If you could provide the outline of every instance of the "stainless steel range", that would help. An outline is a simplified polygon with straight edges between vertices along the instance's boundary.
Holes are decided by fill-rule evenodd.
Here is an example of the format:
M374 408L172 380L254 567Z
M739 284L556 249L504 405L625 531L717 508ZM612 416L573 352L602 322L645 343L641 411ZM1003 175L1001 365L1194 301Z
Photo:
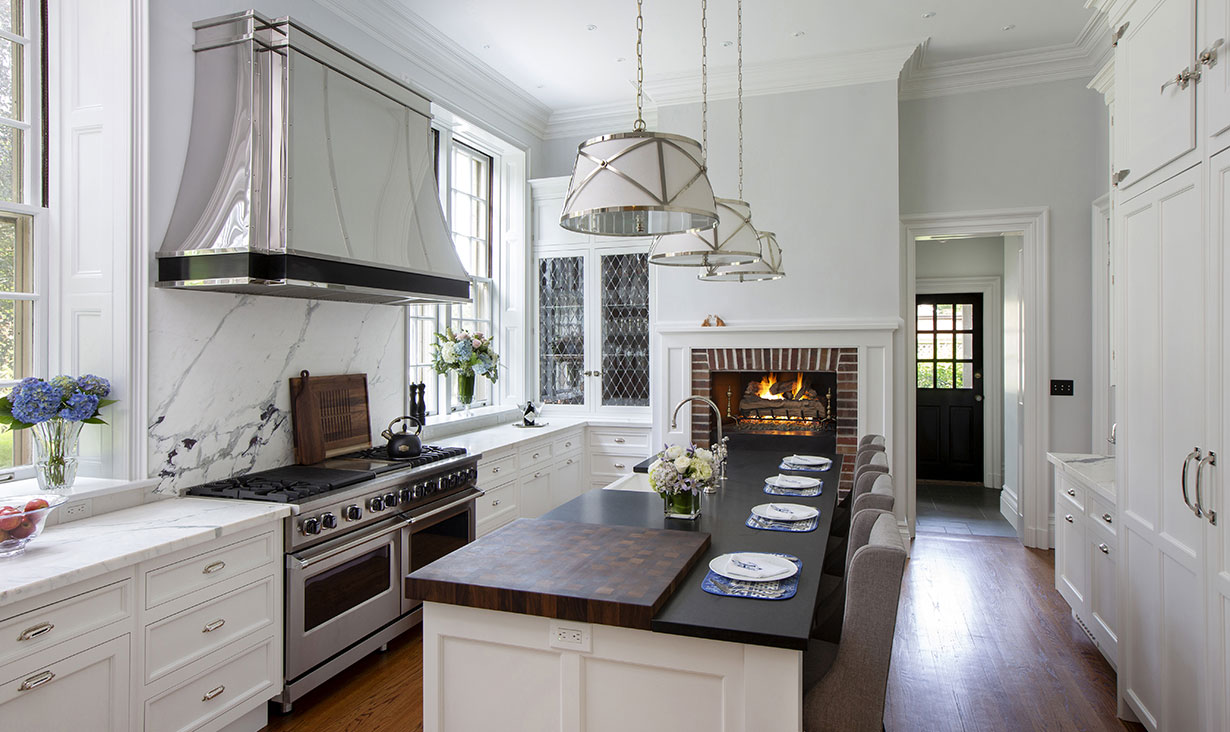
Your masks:
M292 503L296 513L288 519L285 534L285 685L279 700L287 713L296 699L421 621L421 602L404 599L402 577L475 539L475 499L483 492L476 487L478 455L468 455L464 449L426 446L419 457L393 461L382 446L337 456L315 464L290 466L209 483L189 489L189 495Z

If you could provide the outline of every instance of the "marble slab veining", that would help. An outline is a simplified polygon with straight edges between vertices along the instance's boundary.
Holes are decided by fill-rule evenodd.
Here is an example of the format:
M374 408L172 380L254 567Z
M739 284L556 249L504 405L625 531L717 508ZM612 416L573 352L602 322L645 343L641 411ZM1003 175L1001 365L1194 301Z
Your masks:
M1115 483L1116 477L1116 464L1114 456L1068 453L1048 453L1048 459L1069 473L1073 474L1106 494L1106 497L1113 501L1116 495Z
M0 606L38 595L180 550L277 521L291 513L288 505L206 498L177 498L159 501L45 529L44 533L28 545L25 554L0 559Z
M174 493L204 482L293 463L293 442L288 379L305 369L315 374L367 373L373 435L405 410L405 339L403 307L213 293L154 290L150 302L149 426L150 475L159 479L158 493Z

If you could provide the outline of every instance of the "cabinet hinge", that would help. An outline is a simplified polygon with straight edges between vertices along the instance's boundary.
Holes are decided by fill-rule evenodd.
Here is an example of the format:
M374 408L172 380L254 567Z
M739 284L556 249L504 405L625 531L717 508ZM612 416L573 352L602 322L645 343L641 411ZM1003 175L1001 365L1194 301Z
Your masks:
M1112 186L1118 187L1130 174L1130 169L1125 168L1115 173L1112 177Z
M1129 26L1130 22L1126 22L1118 28L1112 35L1112 46L1116 47L1125 34Z

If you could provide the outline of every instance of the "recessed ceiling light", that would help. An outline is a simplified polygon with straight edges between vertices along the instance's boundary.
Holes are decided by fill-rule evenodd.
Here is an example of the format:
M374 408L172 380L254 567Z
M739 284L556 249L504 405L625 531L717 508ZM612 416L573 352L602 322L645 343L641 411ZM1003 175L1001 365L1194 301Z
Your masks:
M920 16L924 19L930 19L936 17L936 12L932 11L926 11Z
M536 87L537 89L541 89L545 88L545 84L539 84Z
M586 30L591 32L597 30L598 26L594 24L589 24L586 26Z
M797 38L803 37L805 35L805 31L796 31L791 34L792 37Z
M727 48L728 48L734 45L733 41L727 40L722 42L722 47Z
M491 47L491 45L489 44L485 44L481 47L484 49L490 49Z
M1016 28L1015 24L1009 24L1004 26L1000 29L1003 31L1010 31Z
M626 61L626 57L619 57L614 60L618 63L622 63Z

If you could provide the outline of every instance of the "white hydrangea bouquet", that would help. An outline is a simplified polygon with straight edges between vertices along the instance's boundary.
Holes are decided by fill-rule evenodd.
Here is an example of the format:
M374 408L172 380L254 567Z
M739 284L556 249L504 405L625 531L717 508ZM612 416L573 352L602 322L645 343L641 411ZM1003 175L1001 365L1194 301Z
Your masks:
M714 481L714 454L709 450L691 445L686 448L679 446L668 446L658 454L657 459L649 468L649 485L663 497L665 515L669 518L694 519L700 515L700 494Z

